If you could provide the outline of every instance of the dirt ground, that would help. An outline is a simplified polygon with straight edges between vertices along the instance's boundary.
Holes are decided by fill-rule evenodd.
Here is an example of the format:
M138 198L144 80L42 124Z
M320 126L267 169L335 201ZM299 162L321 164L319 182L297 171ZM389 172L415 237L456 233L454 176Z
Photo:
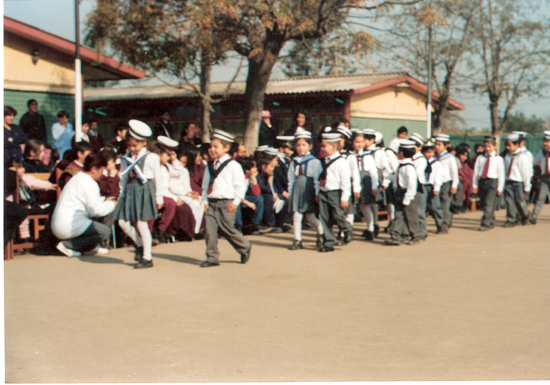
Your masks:
M198 268L204 258L204 242L165 244L154 248L154 269L134 270L132 249L114 249L109 256L80 258L23 256L5 262L5 304L6 382L222 382L418 380L531 380L550 379L550 289L550 205L546 205L537 225L478 232L480 212L457 215L449 235L435 235L431 225L429 240L416 246L384 247L385 233L371 243L359 239L333 253L320 254L314 250L314 234L306 230L304 238L307 250L287 251L293 237L291 233L249 237L253 244L251 260L245 266L238 263L239 257L225 240L221 240L222 265L214 268ZM355 234L359 237L365 225L357 224ZM503 223L504 211L498 211L499 225Z

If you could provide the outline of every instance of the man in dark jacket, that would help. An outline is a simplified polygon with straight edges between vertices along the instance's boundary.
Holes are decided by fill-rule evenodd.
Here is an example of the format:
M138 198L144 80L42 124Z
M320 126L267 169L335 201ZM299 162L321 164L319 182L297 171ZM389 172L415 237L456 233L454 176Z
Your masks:
M259 146L266 145L269 147L275 147L277 142L276 138L278 134L276 127L272 124L271 119L271 113L267 110L262 111L262 121L260 125L258 143Z
M28 112L21 117L19 125L23 131L26 135L28 139L36 139L43 142L43 143L47 143L47 134L45 122L44 117L37 112L38 108L38 104L36 100L30 99L27 103L28 108Z

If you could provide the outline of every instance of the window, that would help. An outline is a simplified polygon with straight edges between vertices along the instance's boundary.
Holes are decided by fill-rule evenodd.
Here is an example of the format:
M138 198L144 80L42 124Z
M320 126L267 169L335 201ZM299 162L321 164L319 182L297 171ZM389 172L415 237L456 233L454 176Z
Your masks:
M344 104L345 102L343 97L340 98L336 97L322 97L320 104L320 108L319 112L324 113L339 113L344 114Z

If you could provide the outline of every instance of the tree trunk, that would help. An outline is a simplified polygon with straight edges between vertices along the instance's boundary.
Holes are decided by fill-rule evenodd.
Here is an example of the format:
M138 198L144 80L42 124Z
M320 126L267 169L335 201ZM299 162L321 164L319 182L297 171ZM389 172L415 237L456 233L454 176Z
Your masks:
M262 111L263 112L265 91L273 68L277 61L280 51L284 45L284 41L281 36L273 33L267 35L262 52L248 57L249 66L244 97L244 112L245 116L244 127L244 145L251 154L258 145L258 134Z
M202 131L202 141L207 144L210 140L212 129L210 117L211 111L211 105L210 98L211 94L210 90L211 76L212 67L209 61L201 61L200 84L200 91L203 96L201 100L199 118L199 124Z
M492 135L496 138L497 148L497 153L501 152L499 147L504 125L499 126L498 121L498 114L499 116L498 108L499 100L498 96L490 96L490 111L491 129Z

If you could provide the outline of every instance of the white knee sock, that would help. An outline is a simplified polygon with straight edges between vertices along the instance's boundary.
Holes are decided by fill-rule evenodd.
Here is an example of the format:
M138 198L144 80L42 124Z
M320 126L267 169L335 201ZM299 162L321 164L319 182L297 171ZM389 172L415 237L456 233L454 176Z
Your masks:
M301 232L302 230L302 224L303 214L298 212L294 212L293 216L294 234L294 239L300 241L302 240Z
M387 209L388 215L390 220L394 220L394 214L395 212L394 205L390 203L391 204L387 204Z
M141 237L139 235L129 221L120 220L118 221L119 225L126 235L131 238L134 243L139 247L143 245Z
M370 205L373 216L373 222L376 226L378 223L378 204L374 203Z
M370 204L360 204L360 209L366 221L367 230L372 232L374 229L374 225L372 209Z
M142 240L143 248L143 258L147 260L152 260L152 256L151 252L152 246L152 236L149 230L149 227L147 221L138 221L137 226L140 236Z
M324 232L323 233L323 228L321 223L316 217L314 213L307 213L306 216L306 218L310 224L316 228L318 234L322 235Z
M346 216L346 220L353 226L354 222L354 214L347 214Z

